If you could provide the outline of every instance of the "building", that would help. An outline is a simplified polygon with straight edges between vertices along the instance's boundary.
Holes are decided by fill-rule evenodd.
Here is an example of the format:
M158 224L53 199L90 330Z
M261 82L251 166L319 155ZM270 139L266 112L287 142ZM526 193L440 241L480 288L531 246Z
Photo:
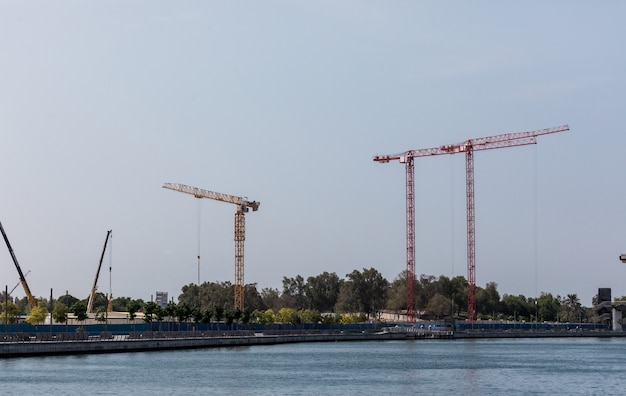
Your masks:
M168 301L168 292L161 292L157 291L156 294L155 303L161 307L163 308L167 305Z

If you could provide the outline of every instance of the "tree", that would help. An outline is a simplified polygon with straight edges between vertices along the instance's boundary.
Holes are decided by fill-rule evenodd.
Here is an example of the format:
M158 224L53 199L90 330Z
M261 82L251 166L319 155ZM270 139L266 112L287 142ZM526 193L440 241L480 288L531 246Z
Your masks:
M178 302L187 304L190 307L197 307L203 310L208 309L216 305L224 307L231 307L233 304L234 286L229 282L223 282L219 283L213 282L205 282L199 286L194 284L183 286L182 293L178 298ZM248 293L252 293L249 289Z
M210 309L205 309L203 312L203 314L201 322L204 323L210 323L213 316L213 311Z
M351 284L351 291L355 294L359 310L369 315L378 310L384 308L386 300L389 283L375 268L366 269L364 268L362 273L356 270L346 275L349 279L347 283Z
M36 306L31 309L30 313L26 316L25 321L31 325L35 325L44 323L46 318L48 314L48 310L45 303L41 301L39 301Z
M264 325L270 325L274 323L275 323L275 315L273 310L272 309L268 309L264 311L260 311L258 310L252 313L258 323Z
M128 306L131 300L131 298L127 297L117 297L112 300L112 310L116 312L126 312Z
M244 307L248 308L252 311L259 309L266 309L262 298L256 287L256 283L251 283L253 284L248 284L244 286Z
M70 307L79 300L79 299L75 297L70 294L66 294L59 296L56 301L59 302L63 303L66 307Z
M204 315L204 313L200 308L196 307L195 307L191 309L191 317L192 317L195 324L197 324L201 322Z
M281 304L280 295L278 289L272 288L263 288L260 293L265 309L270 309L277 310L281 308Z
M234 310L230 309L226 309L224 312L224 315L225 323L229 329L232 329L232 325L235 319L235 315Z
M144 307L144 321L147 323L151 323L153 320L158 307L159 307L155 302L151 301L147 303L146 303Z
M128 317L130 321L134 321L137 312L142 309L142 303L137 300L130 300L127 306Z
M354 290L354 286L352 282L344 282L341 287L339 295L333 312L347 313L351 313L358 312L360 308L359 301L356 294Z
M507 316L511 319L519 321L528 320L530 319L530 315L532 311L530 304L526 297L522 295L514 296L505 294L502 299L502 313Z
M61 299L57 299L57 301L55 301L53 310L52 315L54 322L59 323L63 323L67 322L68 316L68 309L66 305L59 300Z
M406 284L406 270L404 270L396 277L390 285L388 292L388 298L386 304L386 308L393 311L398 312L407 308L406 299L407 301Z
M331 312L337 302L341 287L342 281L336 273L323 272L323 273L317 276L308 277L305 287L305 294L308 301L308 306L312 309L321 312Z
M430 300L426 309L428 313L429 313L437 319L439 319L449 315L452 313L452 301L440 293L438 293Z
M558 316L560 307L560 303L559 299L554 297L549 293L543 293L543 291L537 300L539 321L558 321Z
M439 284L436 280L436 276L422 274L417 281L415 290L416 292L416 307L420 309L425 309L428 303L433 296L437 293L439 288Z
M214 306L213 310L215 318L217 322L220 322L224 316L224 308L220 306Z
M183 322L187 321L191 315L191 308L185 303L179 303L176 307L176 317L178 321L179 325L179 329Z
M106 309L102 307L99 307L95 313L94 318L96 321L101 322L101 323L106 321Z
M579 297L575 294L568 294L562 302L561 317L565 322L571 322L575 323L580 321L582 316L582 308Z
M282 284L283 282L283 292L281 298L283 299L283 303L285 307L300 309L305 308L308 304L306 297L306 288L303 276L298 275L294 278L283 277Z
M247 307L245 307L242 313L241 318L241 322L245 325L247 326L250 323L251 319L251 312L249 308Z
M281 323L285 323L295 325L301 324L300 318L296 309L290 308L281 308L276 314L276 320Z
M107 298L105 294L100 292L96 292L94 296L92 309L94 313L95 312L99 310L97 309L106 310L108 306L108 302Z
M170 322L174 317L175 319L176 315L177 305L171 301L167 303L167 304L163 310L164 316L168 318L169 318Z
M320 312L316 310L304 310L299 312L300 317L302 323L316 324L322 321L322 318Z
M497 284L494 282L488 282L484 289L477 287L476 290L476 303L477 311L482 314L491 316L500 311L500 296L497 290Z
M17 322L17 316L20 312L17 305L13 301L9 300L4 300L6 301L0 304L2 311L2 316L1 321L6 323L7 322L12 324Z
M74 314L76 319L80 322L84 322L88 317L87 312L86 314L87 308L86 303L83 301L78 301L74 303L70 309L73 314Z

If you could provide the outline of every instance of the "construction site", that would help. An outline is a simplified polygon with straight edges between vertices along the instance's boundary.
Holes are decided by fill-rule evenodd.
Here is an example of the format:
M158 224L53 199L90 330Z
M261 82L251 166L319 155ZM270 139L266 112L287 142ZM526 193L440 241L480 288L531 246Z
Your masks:
M405 166L406 198L406 250L405 309L392 315L387 321L404 324L400 329L396 328L391 333L405 332L408 336L445 334L442 338L453 338L453 329L462 333L473 329L486 329L477 316L476 279L476 244L478 239L476 233L474 170L475 152L537 144L538 137L569 131L567 125L532 131L509 133L469 139L462 142L430 148L412 149L397 154L373 156L373 161L379 163L397 161ZM435 323L433 329L439 329L433 334L430 325L427 333L419 329L424 329L423 314L417 311L415 245L415 161L420 158L465 153L467 286L467 306L465 315L451 322ZM48 332L45 341L69 339L59 334L82 333L87 325L90 330L86 333L99 334L96 338L109 341L121 333L138 334L135 329L138 324L146 328L140 337L153 339L155 332L174 331L170 323L163 330L163 318L153 320L153 312L142 306L126 311L113 310L113 292L111 282L111 267L109 263L109 291L104 294L106 301L104 308L95 309L104 258L112 236L112 230L107 230L91 289L83 311L77 312L75 307L72 313L67 306L62 322L53 321L51 309L47 311L34 297L28 285L26 277L30 272L24 274L4 228L0 222L0 229L19 278L19 283L11 290L5 289L5 299L21 284L30 306L31 315L35 310L44 309L45 317L38 323ZM235 205L234 224L234 276L232 306L238 312L245 312L244 243L246 239L245 214L259 210L260 202L237 196L207 190L182 184L166 183L161 186L166 189L190 195L197 199L207 199ZM612 329L621 331L621 312L625 306L617 306L611 302L609 288L608 297L601 300L595 309L604 323L580 325L587 333L608 330L611 326L606 324L612 320ZM202 325L197 319L194 325L187 324L187 331L220 332L233 330L233 323L224 326L218 318L213 324L210 320ZM380 311L367 317L369 325L356 328L357 332L378 330L384 314ZM169 304L167 293L157 292L157 305L162 308ZM7 342L29 340L34 336L23 336L13 337L4 335ZM533 330L532 326L518 325L513 322L512 329ZM200 252L197 257L198 285L200 285ZM501 321L498 325L499 332L511 330ZM7 310L5 309L5 335L9 324ZM246 324L235 326L237 332L247 328ZM329 331L332 327L309 328ZM87 340L84 335L70 340ZM623 253L619 259L626 263L626 257ZM29 321L23 314L19 322ZM599 296L607 293L605 289L600 289ZM565 327L548 328L562 331ZM495 322L491 322L492 330L496 329ZM171 311L168 315L171 321L174 315ZM378 326L374 324L376 317L379 322ZM177 331L181 329L180 318ZM540 328L536 325L535 332Z

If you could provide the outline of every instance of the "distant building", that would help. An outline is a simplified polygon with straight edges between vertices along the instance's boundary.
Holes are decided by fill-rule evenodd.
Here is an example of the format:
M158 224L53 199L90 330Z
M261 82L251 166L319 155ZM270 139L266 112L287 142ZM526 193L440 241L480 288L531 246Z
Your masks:
M601 322L606 323L610 323L612 319L612 309L613 307L611 294L611 288L598 288L597 303L594 308L599 317Z
M162 308L166 306L168 302L168 292L161 292L157 291L156 294L155 303L161 307L163 307Z

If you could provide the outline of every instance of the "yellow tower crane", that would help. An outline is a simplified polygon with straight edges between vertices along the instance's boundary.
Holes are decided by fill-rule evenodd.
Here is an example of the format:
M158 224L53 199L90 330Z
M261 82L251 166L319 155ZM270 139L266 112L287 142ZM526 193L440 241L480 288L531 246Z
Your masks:
M243 311L244 307L244 252L245 230L245 218L244 214L248 212L250 207L254 211L258 210L261 202L252 201L248 201L247 198L239 197L221 193L214 192L181 184L166 183L161 187L193 195L195 198L206 198L237 205L237 210L235 214L234 227L235 255L235 273L234 296L234 307Z

